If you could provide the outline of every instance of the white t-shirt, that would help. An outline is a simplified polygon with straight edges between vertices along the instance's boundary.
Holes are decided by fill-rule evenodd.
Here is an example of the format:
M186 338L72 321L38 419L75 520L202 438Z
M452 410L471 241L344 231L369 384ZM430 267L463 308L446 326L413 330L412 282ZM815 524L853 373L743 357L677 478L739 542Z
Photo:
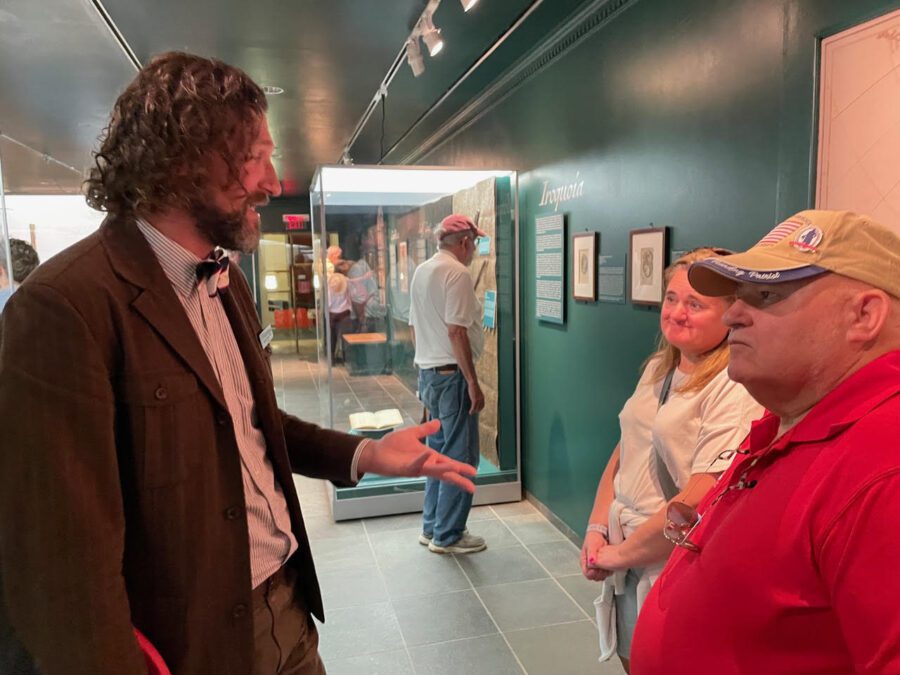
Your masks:
M415 364L421 368L428 368L457 363L448 332L448 326L454 325L466 328L474 361L483 350L482 308L474 292L473 281L467 268L451 253L439 250L436 254L417 268L412 279L410 293L411 298L409 324L415 328L416 343Z
M623 504L629 531L658 511L666 502L659 479L654 451L659 453L679 490L685 487L693 473L719 473L728 468L733 458L722 460L717 458L723 451L736 449L747 435L751 422L763 415L763 408L749 395L744 387L730 380L725 368L700 391L681 393L676 390L688 377L676 369L666 404L659 408L659 398L663 381L652 382L652 374L656 364L654 359L645 369L632 396L625 404L619 416L621 429L620 464L614 483L616 500Z
M333 314L337 314L351 309L351 303L348 291L347 277L340 273L335 272L328 276L328 297L329 313Z

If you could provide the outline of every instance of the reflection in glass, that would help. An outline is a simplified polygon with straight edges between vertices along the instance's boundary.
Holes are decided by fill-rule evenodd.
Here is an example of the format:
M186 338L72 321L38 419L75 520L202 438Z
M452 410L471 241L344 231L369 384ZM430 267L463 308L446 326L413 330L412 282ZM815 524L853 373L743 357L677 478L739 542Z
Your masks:
M485 351L475 366L488 403L479 419L481 455L478 484L518 483L515 386L515 298L514 279L515 251L514 176L511 172L359 167L321 167L311 187L314 286L318 333L318 388L324 425L376 438L392 427L370 423L366 429L351 429L350 415L384 412L380 419L390 419L395 409L405 426L421 423L424 409L416 394L417 379L412 338L409 326L410 284L416 268L437 252L433 230L446 215L455 212L469 216L490 235L469 268L480 300L488 290L498 294L497 330L485 330ZM338 490L337 499L421 491L423 481L366 476L357 488Z

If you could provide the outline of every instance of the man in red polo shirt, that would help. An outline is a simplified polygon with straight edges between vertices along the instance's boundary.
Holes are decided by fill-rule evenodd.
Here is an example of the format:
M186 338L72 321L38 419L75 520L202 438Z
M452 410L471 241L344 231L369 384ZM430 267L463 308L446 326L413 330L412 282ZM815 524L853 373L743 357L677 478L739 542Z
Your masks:
M723 318L731 330L729 374L771 412L754 424L734 462L696 511L676 503L670 505L666 534L679 544L643 606L632 645L632 674L641 675L757 673L761 674L900 673L900 326L900 231L848 212L804 211L784 222L747 252L696 263L689 272L690 283L706 296L735 295L736 300Z

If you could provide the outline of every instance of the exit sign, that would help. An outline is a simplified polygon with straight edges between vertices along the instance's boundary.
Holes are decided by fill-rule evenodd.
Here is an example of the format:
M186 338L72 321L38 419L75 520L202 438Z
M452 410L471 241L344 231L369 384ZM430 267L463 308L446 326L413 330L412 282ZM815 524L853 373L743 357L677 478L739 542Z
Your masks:
M308 214L286 214L282 216L282 220L285 227L285 230L290 231L302 230L306 229L309 218Z

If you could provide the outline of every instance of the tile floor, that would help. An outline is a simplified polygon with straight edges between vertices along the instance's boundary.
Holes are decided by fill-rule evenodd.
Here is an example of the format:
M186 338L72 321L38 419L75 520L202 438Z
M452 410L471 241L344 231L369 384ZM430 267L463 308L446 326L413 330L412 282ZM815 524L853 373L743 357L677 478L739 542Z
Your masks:
M593 602L598 586L583 579L578 568L578 550L527 502L474 508L469 519L471 532L486 537L488 550L464 556L444 556L431 553L416 541L421 527L419 513L334 523L330 517L326 483L298 476L296 480L308 526L326 608L326 623L320 626L321 650L329 675L430 675L434 674L503 675L507 674L550 675L621 674L618 662L597 663L597 635L593 617Z
M392 375L350 376L344 366L339 365L332 368L332 389L335 421L334 428L344 431L349 431L349 413L366 411L374 412L385 408L397 408L403 416L405 424L417 424L421 416L422 407L415 394L400 379ZM271 360L279 405L285 410L305 420L319 424L327 422L327 409L322 407L317 386L317 364L301 360L294 355L283 355L275 354Z
M598 643L592 604L599 588L580 574L577 549L528 502L474 507L469 520L471 532L487 539L487 551L461 556L433 554L417 542L421 514L410 514L335 523L332 519L326 482L295 476L324 596L326 623L320 626L320 649L329 675L621 675L619 661L597 663ZM335 370L336 407L341 410L336 427L346 429L346 413L364 409L361 402L384 401L384 407L399 407L411 421L419 405L414 395L393 376L350 377L340 368ZM322 421L313 365L290 356L274 356L273 367L279 404L286 410L318 424Z

